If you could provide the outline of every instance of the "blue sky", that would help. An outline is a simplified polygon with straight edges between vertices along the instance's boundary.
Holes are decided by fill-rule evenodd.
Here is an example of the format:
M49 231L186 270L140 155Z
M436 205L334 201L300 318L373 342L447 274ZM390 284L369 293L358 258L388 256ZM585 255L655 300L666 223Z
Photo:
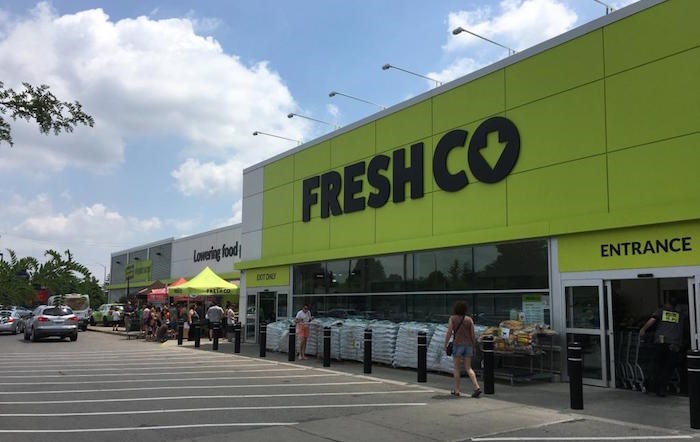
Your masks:
M59 137L41 135L33 124L13 122L14 147L0 144L0 251L15 250L19 256L33 256L42 260L45 249L69 250L101 280L110 253L160 239L190 235L240 221L241 169L296 146L294 142L251 134L256 130L307 142L328 132L332 127L301 118L286 118L290 111L343 126L373 114L380 108L340 96L328 98L331 89L389 107L430 89L434 83L393 69L382 71L385 62L446 82L506 57L508 51L463 33L454 37L450 31L460 25L519 51L605 15L605 7L594 0L409 0L209 1L154 1L146 0L29 2L25 0L3 0L0 9L0 81L15 89L24 81L48 84L60 99L80 101L97 122L94 129L83 128ZM605 0L618 9L634 0Z

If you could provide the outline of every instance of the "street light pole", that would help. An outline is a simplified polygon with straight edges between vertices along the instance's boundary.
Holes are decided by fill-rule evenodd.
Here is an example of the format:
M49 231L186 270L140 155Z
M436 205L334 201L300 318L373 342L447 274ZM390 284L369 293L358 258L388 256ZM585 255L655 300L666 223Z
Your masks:
M307 116L302 115L297 113L290 113L286 116L289 118L298 117L307 119L313 121L328 125L334 127L335 129L339 129L341 127L336 124L334 124L321 120Z
M444 84L440 81L430 77L420 74L411 71L391 64L386 63L388 64L386 64L382 66L382 70L387 70L392 68L404 72L408 73L415 76L429 80L435 82L436 86L436 87L441 85Z
M387 108L386 107L382 105L375 103L371 101L360 98L350 95L335 91L331 91L330 93L329 91L329 97L333 97L337 95L343 96L352 99L379 107L383 110Z
M260 131L254 131L252 134L253 136L264 135L277 138L296 142L299 145L303 144L301 140L292 139L287 137L272 134Z
M496 45L509 51L509 55L514 55L517 51L509 47L503 45L487 38L470 31L461 27L456 27L452 32L453 35L457 35L464 32L481 39Z

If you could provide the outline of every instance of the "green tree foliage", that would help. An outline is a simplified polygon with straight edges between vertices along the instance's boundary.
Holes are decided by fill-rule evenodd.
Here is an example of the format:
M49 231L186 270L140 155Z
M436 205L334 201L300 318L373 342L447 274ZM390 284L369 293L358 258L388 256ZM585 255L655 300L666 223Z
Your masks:
M11 125L4 119L5 114L14 120L20 118L27 121L35 120L39 126L41 133L46 134L52 132L56 135L63 131L70 132L79 124L93 127L94 123L93 117L83 112L82 106L78 101L72 102L63 102L57 99L49 90L47 85L34 86L28 83L23 83L24 90L17 92L10 88L6 88L0 80L0 143L5 142L13 146L13 140L11 134Z
M0 303L7 305L24 305L31 306L35 301L37 289L47 289L51 295L60 295L70 293L78 293L90 295L92 305L99 305L106 302L105 296L97 280L85 266L75 261L70 251L66 250L63 255L53 250L46 250L45 255L48 259L43 263L39 263L37 259L29 257L19 259L14 251L8 249L9 259L0 263Z

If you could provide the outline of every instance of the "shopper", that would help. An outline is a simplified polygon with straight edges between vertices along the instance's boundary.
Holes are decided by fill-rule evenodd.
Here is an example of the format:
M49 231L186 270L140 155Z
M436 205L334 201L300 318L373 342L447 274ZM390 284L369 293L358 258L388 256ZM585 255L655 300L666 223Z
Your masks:
M473 357L476 346L474 323L470 316L466 316L467 306L466 302L460 301L454 304L453 312L448 321L448 329L445 338L445 347L446 349L451 338L453 339L453 371L454 387L450 394L457 396L461 396L460 390L462 363L466 372L473 385L473 392L471 396L475 398L479 397L481 393L480 387L474 371L471 366L471 358Z
M229 342L233 342L233 329L235 325L235 312L230 302L228 302L226 306L226 329Z
M302 309L297 313L295 318L296 328L296 334L299 339L300 344L299 349L299 359L307 359L305 355L306 346L309 334L309 330L310 328L309 324L313 319L308 304L304 304Z
M209 321L209 325L208 336L210 341L212 341L214 324L221 324L221 320L224 316L225 312L218 304L217 300L214 300L208 310L206 315Z
M112 331L118 331L118 328L121 317L119 309L115 307L112 311Z
M187 317L188 331L188 341L194 341L193 324L195 323L199 324L199 315L196 308L196 304L192 304L189 309Z
M655 353L654 358L655 364L654 387L657 396L665 396L671 376L680 364L681 350L683 346L683 340L685 320L685 315L679 307L676 297L672 295L664 306L656 310L639 331L640 337L644 337L648 329L655 325L654 340Z

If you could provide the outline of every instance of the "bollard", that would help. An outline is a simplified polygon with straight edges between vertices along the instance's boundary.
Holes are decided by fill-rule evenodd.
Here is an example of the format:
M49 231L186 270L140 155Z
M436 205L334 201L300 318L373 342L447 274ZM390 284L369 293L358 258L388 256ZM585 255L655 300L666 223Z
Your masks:
M495 367L494 354L494 341L493 336L484 336L482 339L483 367L484 389L485 394L495 394L495 384L494 382L495 378L494 371Z
M419 331L417 338L417 382L422 383L427 382L427 336L425 331Z
M289 325L289 331L288 354L288 361L295 361L296 349L296 332L295 334L296 329L295 325Z
M221 326L220 322L213 322L215 323L211 323L212 329L213 341L212 348L214 351L218 351L219 345L219 337L221 330Z
M582 346L577 342L570 342L567 347L567 364L570 388L570 409L580 410L583 409L582 364Z
M366 328L364 334L364 373L368 374L372 372L372 329Z
M238 323L234 325L234 353L240 353L241 349L241 325L242 324Z
M687 373L690 416L690 426L694 429L700 429L700 351L696 350L689 350L687 353Z
M331 349L331 327L324 327L323 336L323 367L331 367L331 357L330 353Z
M259 343L260 347L259 354L260 357L265 357L266 355L266 334L267 324L263 322L260 326L259 337Z
M177 324L177 345L179 346L183 345L184 327L184 320L180 319Z
M194 347L199 349L200 345L200 334L201 330L199 321L193 321L192 324L192 328L190 331L194 333Z

